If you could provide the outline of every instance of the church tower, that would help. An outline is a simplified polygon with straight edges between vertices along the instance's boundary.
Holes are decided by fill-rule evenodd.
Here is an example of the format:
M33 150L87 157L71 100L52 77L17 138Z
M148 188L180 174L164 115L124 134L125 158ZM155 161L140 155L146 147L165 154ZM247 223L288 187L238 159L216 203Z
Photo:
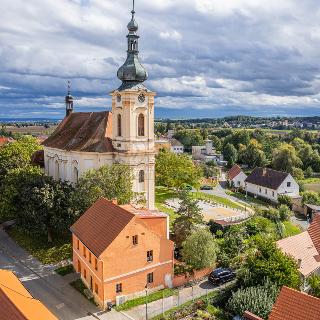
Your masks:
M119 68L117 75L122 82L121 86L116 90L111 93L112 99L112 135L113 147L118 153L118 158L119 162L128 164L132 167L134 176L133 185L134 191L143 194L148 208L154 210L155 192L155 161L154 138L154 101L155 93L146 88L144 84L148 77L147 72L140 62L138 55L138 47L139 36L137 35L138 25L135 19L134 0L133 1L132 17L127 27L129 31L127 38L128 43L127 58L123 66Z

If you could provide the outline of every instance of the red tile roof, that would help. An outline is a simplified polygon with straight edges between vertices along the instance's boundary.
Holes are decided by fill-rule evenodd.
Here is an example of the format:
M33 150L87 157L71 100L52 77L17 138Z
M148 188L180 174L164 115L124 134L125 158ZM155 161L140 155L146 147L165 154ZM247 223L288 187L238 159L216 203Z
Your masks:
M246 320L263 320L263 319L255 315L248 311L246 311L243 316L243 319Z
M0 137L0 146L2 146L12 141L13 141L13 139L6 137Z
M241 169L240 166L236 165L235 165L228 171L227 176L228 180L232 180L243 171Z
M119 234L136 215L101 197L97 202L90 207L73 225L70 229L91 252L98 258L116 238Z
M312 222L307 230L311 238L313 243L319 254L320 254L320 215L315 215Z
M112 134L112 121L111 112L104 111L106 112L85 112L73 113L64 119L59 125L52 135L43 142L42 144L47 147L70 151L97 152L101 153L114 151L111 138Z
M291 289L287 287L283 287L275 303L269 316L269 320L320 320L320 299L295 290Z
M277 190L286 178L288 177L289 173L277 171L267 168L257 168L253 170L253 172L246 178L245 182L264 187L274 190Z

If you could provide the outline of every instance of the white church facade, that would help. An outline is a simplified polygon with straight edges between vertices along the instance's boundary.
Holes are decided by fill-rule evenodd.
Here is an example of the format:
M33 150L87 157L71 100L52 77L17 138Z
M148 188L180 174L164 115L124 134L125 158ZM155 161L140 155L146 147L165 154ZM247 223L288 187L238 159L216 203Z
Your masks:
M148 209L154 210L155 194L155 159L154 136L154 101L155 93L147 89L143 84L148 76L146 71L139 61L138 54L138 41L139 37L137 34L138 26L135 20L134 11L132 11L132 18L128 25L129 34L127 35L128 43L127 59L123 66L118 70L118 77L122 82L121 86L112 92L112 111L94 112L73 112L73 99L69 91L66 97L66 116L52 135L43 142L44 150L44 159L45 173L58 179L72 183L76 183L81 175L90 169L117 163L127 164L132 168L133 178L133 191L144 194Z

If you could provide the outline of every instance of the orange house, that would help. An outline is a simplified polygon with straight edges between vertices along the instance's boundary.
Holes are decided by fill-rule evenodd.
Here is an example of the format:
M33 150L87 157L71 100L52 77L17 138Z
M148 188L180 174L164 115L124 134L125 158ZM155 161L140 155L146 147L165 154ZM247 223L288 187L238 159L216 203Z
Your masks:
M173 257L174 243L169 240L169 220L168 216L157 211L144 210L136 209L130 205L120 206L108 200L101 198L81 216L71 228L73 235L73 262L75 270L80 273L83 281L92 292L96 301L102 308L106 307L108 302L121 302L141 295L146 290L153 291L172 286L173 272Z
M0 270L0 320L38 320L42 319L49 320L59 320L38 300L33 298L30 294L25 288L13 272L6 270Z

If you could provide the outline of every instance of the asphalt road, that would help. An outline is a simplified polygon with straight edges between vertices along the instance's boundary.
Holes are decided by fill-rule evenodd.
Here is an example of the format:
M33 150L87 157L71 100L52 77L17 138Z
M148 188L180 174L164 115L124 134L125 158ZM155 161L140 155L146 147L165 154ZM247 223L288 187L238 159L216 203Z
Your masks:
M97 319L96 315L88 318L88 314L99 312L96 307L68 284L68 278L61 277L53 272L53 266L42 266L39 262L18 246L15 243L4 231L0 229L0 268L13 271L23 284L27 288L34 298L41 300L47 307L52 312L61 320L72 320L84 318L89 319Z

